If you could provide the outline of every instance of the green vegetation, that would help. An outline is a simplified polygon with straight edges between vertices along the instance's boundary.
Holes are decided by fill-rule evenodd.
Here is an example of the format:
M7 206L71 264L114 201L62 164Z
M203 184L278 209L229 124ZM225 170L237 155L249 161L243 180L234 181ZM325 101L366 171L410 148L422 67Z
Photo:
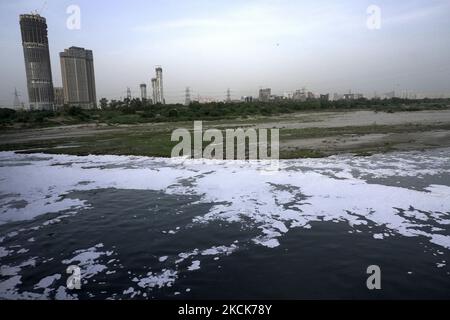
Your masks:
M297 102L290 100L281 100L268 103L257 102L247 103L213 103L201 104L193 101L188 107L180 104L164 105L152 105L147 102L138 99L119 101L114 100L109 102L103 97L100 101L101 109L91 110L86 110L76 107L66 106L57 111L17 111L9 109L0 109L0 128L12 128L16 127L23 128L46 127L86 123L127 124L153 123L182 121L205 120L235 119L239 118L243 119L256 116L272 116L310 110L322 111L329 110L340 110L367 109L384 112L416 111L434 109L446 109L450 107L450 99L437 99L409 100L396 98L387 100L374 100L362 99L350 101L323 101L317 99L301 102Z
M328 156L324 153L316 150L300 149L296 149L292 150L281 150L280 154L280 158L283 159L289 159L308 158L322 158Z
M443 110L449 108L450 99L428 100L366 100L329 102L317 100L298 102L283 100L266 103L218 103L182 105L150 105L139 100L111 101L100 99L102 109L90 110L67 106L57 111L37 111L29 112L0 109L0 126L3 130L0 145L0 151L24 150L28 153L38 152L77 155L106 154L169 157L173 148L178 142L171 142L171 132L177 128L186 128L192 130L193 120L204 120L203 129L228 129L256 127L280 128L280 157L284 159L322 157L342 152L352 152L359 156L367 156L375 152L386 152L394 150L401 144L418 148L435 147L446 143L437 135L436 141L430 131L450 131L450 123L439 121L426 124L414 123L406 123L394 125L361 125L328 127L314 126L314 122L322 122L340 112L355 110L372 110L376 112L395 112L429 110ZM379 139L357 142L358 138L372 134L384 134ZM414 138L406 140L403 134L424 132L420 139ZM283 123L296 124L306 128L284 127ZM78 126L54 128L54 126L74 125ZM314 142L307 139L319 139ZM29 128L36 130L22 130Z
M0 151L8 151L23 150L27 153L44 152L42 153L60 154L85 155L91 154L100 155L104 154L170 157L172 149L178 142L171 142L171 131L178 126L192 129L192 122L183 123L154 125L141 125L122 128L106 129L98 129L84 136L64 136L57 138L47 138L29 141L10 143L6 139L0 142ZM322 150L314 150L302 148L300 142L298 147L292 147L292 141L305 139L316 138L340 137L345 140L347 135L354 135L363 136L367 134L382 133L398 133L423 132L439 130L450 130L450 124L423 125L413 124L404 124L400 125L382 125L354 126L323 128L280 129L280 158L284 159L303 158L318 158L337 153L333 148ZM345 151L354 152L360 156L366 156L376 152L386 152L392 150L392 145L385 141L382 145L376 143L369 147L361 147L351 148ZM223 122L208 122L203 129L218 128L218 124ZM226 137L225 131L221 130L225 139ZM204 141L204 148L209 142ZM234 127L231 123L228 128ZM244 125L240 122L239 126Z
M448 124L425 125L415 124L403 124L399 125L379 125L357 126L336 127L326 128L319 128L315 127L311 128L295 129L284 129L280 131L280 140L304 139L311 138L324 138L333 136L354 135L376 134L393 133L423 132L433 130L450 130L450 125Z

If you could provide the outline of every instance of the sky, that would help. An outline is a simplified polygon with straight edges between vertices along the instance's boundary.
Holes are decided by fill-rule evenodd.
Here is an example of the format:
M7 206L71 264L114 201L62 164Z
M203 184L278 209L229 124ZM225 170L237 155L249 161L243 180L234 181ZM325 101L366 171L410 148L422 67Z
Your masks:
M0 0L0 105L7 106L13 103L15 87L20 92L22 101L27 102L26 78L18 15L37 10L47 19L54 86L61 86L59 52L71 46L78 46L93 50L98 98L116 99L126 96L126 88L130 87L134 96L139 96L139 83L145 83L149 86L156 65L161 65L164 71L164 89L167 102L184 102L185 87L191 87L191 95L225 99L228 87L234 100L246 95L257 96L260 87L271 87L274 94L287 94L304 87L314 93L360 92L370 96L391 91L414 92L429 96L444 94L450 97L450 0L354 0L338 1L318 0L312 1L290 0L131 0L124 1L53 0L28 0ZM80 29L67 28L67 22L72 16L66 9L75 4L80 10ZM374 17L367 9L375 4L380 10L380 29L369 28L366 22Z

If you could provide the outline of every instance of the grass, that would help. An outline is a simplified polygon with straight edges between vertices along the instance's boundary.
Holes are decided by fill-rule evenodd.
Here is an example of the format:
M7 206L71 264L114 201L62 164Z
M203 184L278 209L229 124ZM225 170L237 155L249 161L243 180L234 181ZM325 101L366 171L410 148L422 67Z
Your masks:
M170 157L172 149L178 142L171 142L171 133L173 129L181 127L192 129L193 122L181 122L177 123L164 123L152 125L135 125L128 127L121 127L113 126L114 131L103 131L99 128L92 135L56 138L18 143L8 143L6 134L0 143L0 151L8 151L23 150L27 153L40 152L54 154L89 155L90 154L99 155L103 154ZM319 150L299 148L295 149L283 149L283 142L313 138L324 138L336 136L376 134L383 133L399 133L418 132L436 130L450 130L450 124L422 125L406 124L402 125L378 125L319 128L315 127L300 129L280 129L280 158L284 159L305 158L318 158L337 153L337 150ZM393 150L393 146L389 145L356 148L348 151L358 156L367 156L375 152L385 152ZM204 123L204 130L214 127L219 128L227 124L221 121L209 121ZM252 120L242 121L242 118L237 125L234 121L229 123L227 127L236 127L254 124ZM277 119L269 118L268 121L277 121Z
M294 150L284 150L280 151L280 158L283 159L290 159L309 158L322 158L327 156L328 155L320 151L307 149L296 149Z
M406 124L401 125L379 125L357 126L336 127L324 128L319 128L315 127L311 128L293 129L286 129L280 130L280 140L304 139L311 138L323 138L340 135L347 135L351 134L355 135L372 134L397 133L420 132L435 130L450 130L450 124L434 125Z

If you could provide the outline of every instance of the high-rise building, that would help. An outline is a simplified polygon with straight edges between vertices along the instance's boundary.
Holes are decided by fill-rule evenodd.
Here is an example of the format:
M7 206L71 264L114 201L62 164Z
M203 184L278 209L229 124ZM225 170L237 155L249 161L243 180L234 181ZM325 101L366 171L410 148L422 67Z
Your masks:
M151 80L152 88L152 103L155 104L157 103L157 80L156 78L152 78Z
M141 95L141 99L142 101L147 100L147 87L145 83L140 85Z
M20 23L26 71L29 101L31 110L52 110L54 103L54 96L51 67L50 61L47 26L45 18L37 14L24 14L20 16Z
M77 106L85 108L95 108L97 104L96 99L95 72L94 71L93 54L91 50L85 50L84 48L76 47L71 47L60 53L61 69L64 92L64 102L72 106Z
M163 71L161 67L157 65L156 70L156 97L155 103L165 104L164 94L163 89Z
M271 89L269 88L265 88L267 89L260 89L259 92L259 101L265 102L269 102L271 97Z
M163 71L161 67L157 66L155 70L156 72L156 77L151 79L152 88L153 96L153 104L165 104L164 92L163 87Z

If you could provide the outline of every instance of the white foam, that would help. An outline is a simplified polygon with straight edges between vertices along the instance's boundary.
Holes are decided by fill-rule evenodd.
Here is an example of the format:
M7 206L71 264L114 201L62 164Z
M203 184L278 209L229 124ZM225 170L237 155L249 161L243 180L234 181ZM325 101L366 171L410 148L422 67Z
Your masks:
M311 229L314 222L329 221L347 223L354 232L361 232L373 225L381 228L372 237L381 241L391 235L401 235L409 237L421 237L442 248L450 249L450 236L444 234L450 224L450 186L431 184L424 191L367 182L364 178L414 177L418 179L426 175L448 174L450 166L450 149L439 154L417 153L400 153L361 158L338 156L328 158L280 161L280 171L270 174L262 174L263 165L256 162L192 160L178 164L172 160L141 157L111 156L24 155L7 152L0 153L0 163L24 163L20 166L0 167L0 195L9 195L0 199L0 224L16 221L29 220L49 212L69 211L76 212L83 208L89 208L89 203L80 199L64 197L72 192L108 188L161 191L170 194L196 195L201 198L197 203L213 204L209 212L195 217L192 223L208 223L215 220L239 223L258 232L252 240L257 244L271 248L280 247L280 239L292 228ZM198 257L189 268L195 270L200 266L200 256L214 256L230 254L238 249L238 245L219 244L208 249L192 249L175 257L175 269L149 273L145 276L132 279L141 287L153 287L170 286L178 277L177 265L187 259ZM67 264L76 263L82 267L84 276L89 278L107 269L98 261L112 253L98 250L103 246L98 246L74 252L74 257L63 261ZM19 282L18 274L23 266L2 266L2 274L9 277L5 283L5 290L0 290L3 296L15 293L8 285ZM24 208L10 206L11 201L25 201ZM10 254L10 248L0 247L0 257ZM62 215L45 223L57 223L66 215ZM61 287L57 292L58 297L64 297L66 293ZM165 262L169 257L159 257L160 262ZM6 237L15 237L19 233L13 232ZM174 234L179 228L165 232ZM192 182L186 186L186 179Z
M103 247L103 244L98 244L95 246L87 249L79 250L73 252L77 255L70 259L63 260L62 263L67 265L72 264L79 266L82 270L81 273L82 279L87 279L91 278L95 275L102 272L107 269L106 265L101 264L97 263L98 259L102 257L107 257L111 255L113 251L105 251L107 252L98 251L98 249Z
M150 272L145 277L138 279L140 278L135 277L132 281L137 283L138 286L142 288L148 288L146 287L155 288L153 287L161 288L166 286L170 287L178 277L177 274L179 272L172 270L165 270L159 274Z
M56 275L48 276L40 280L35 286L36 289L44 289L48 288L56 281L62 278L60 274L54 274Z
M191 265L188 267L188 271L194 271L200 269L200 264L201 264L199 260L194 260L196 261L193 261Z

